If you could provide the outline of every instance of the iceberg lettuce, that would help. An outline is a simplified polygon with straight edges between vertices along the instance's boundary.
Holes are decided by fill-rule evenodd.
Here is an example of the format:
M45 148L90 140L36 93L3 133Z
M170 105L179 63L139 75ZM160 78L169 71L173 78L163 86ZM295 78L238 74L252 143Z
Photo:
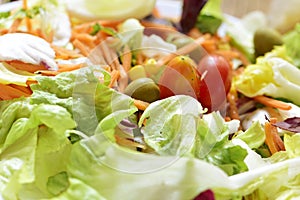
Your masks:
M237 90L243 94L249 97L253 97L259 95L267 95L276 98L283 98L289 100L298 105L300 105L300 100L296 94L299 94L300 90L300 83L299 79L300 75L300 70L289 62L281 58L272 56L268 57L268 53L265 57L258 57L256 64L254 64L247 66L243 73L234 79L233 83Z

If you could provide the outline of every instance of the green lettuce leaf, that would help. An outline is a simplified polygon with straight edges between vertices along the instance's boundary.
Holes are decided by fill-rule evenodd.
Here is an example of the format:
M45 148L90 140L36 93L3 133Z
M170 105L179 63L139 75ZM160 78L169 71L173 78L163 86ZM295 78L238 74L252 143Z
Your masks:
M80 180L79 179L71 178L67 181L69 182L69 186L66 191L56 196L51 198L43 199L44 200L71 200L69 199L75 200L90 199L105 200L105 198L104 198L94 189Z
M145 111L140 118L139 125L141 125L146 118L146 125L142 129L145 142L160 155L179 156L193 156L197 158L206 160L208 162L220 167L229 174L235 174L247 170L247 167L244 161L248 151L238 145L233 144L227 139L230 133L229 128L233 124L226 123L219 113L204 114L202 120L200 116L203 112L201 104L192 97L181 95L177 95L152 103ZM236 131L238 126L235 126Z
M298 134L290 135L292 136L285 134L284 137L284 143L286 150L286 151L289 156L289 158L295 158L300 156L300 133L296 133Z
M243 140L249 147L253 149L258 148L263 144L264 144L265 138L266 138L264 130L261 125L260 122L257 121L253 123L246 131L238 133L235 138L237 138Z
M163 100L157 101L151 104L144 112L141 117L139 121L139 126L141 126L144 120L147 119L146 125L143 127L142 132L143 133L145 142L151 147L158 153L162 155L181 155L187 153L192 149L196 134L197 128L196 129L197 120L198 116L203 113L202 105L196 100L188 96L180 95L170 97Z
M160 199L192 199L201 192L208 189L212 189L217 199L240 199L244 196L250 195L273 199L288 187L292 188L291 184L296 176L300 174L298 166L300 162L299 158L274 164L269 163L257 170L253 170L232 176L227 175L217 167L201 160L190 157L166 156L161 156L137 152L122 148L111 142L102 134L98 134L75 144L72 150L68 167L70 178L74 178L80 180L107 199L117 199L124 198L133 200L142 198L148 200L157 199L157 194L160 194Z
M300 42L300 24L298 23L293 30L284 35L284 45L286 48L286 52L289 57L291 57L292 60L294 65L296 65L299 69L300 67L300 52L299 54L300 48L299 50Z
M229 175L235 174L249 170L246 164L244 161L247 155L247 150L240 146L233 143L228 138L230 133L237 131L238 125L235 121L225 122L221 115L218 113L214 112L209 114L203 115L203 120L199 120L196 141L194 149L196 158L202 159L221 168Z
M233 83L237 90L243 94L249 97L260 95L265 95L270 96L276 98L283 98L292 102L300 106L300 100L297 95L300 91L300 82L298 77L300 76L300 71L298 68L282 58L274 57L266 55L265 57L261 57L257 59L257 63L252 65L247 66L243 73L239 76L234 79Z
M223 21L223 16L221 8L221 5L222 1L220 0L209 0L205 5L198 16L197 21L195 26L203 33L208 33L215 34L222 23Z

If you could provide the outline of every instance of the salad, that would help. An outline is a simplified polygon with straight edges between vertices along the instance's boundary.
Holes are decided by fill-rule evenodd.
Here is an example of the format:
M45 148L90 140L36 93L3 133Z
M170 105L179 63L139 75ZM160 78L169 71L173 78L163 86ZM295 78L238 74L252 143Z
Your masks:
M300 96L300 63L299 58L300 24L295 23L291 29L283 31L269 25L267 17L264 13L255 10L239 19L225 14L221 10L222 0L183 0L181 16L175 18L162 16L155 0L125 1L88 1L24 0L13 3L11 8L0 12L0 191L4 200L25 199L131 199L177 199L181 200L226 199L298 199L300 195Z

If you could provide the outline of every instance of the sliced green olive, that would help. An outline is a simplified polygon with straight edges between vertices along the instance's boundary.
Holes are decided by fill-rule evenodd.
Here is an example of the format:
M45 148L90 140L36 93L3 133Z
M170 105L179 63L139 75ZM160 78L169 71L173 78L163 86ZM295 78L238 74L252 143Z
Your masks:
M148 102L150 103L155 101L159 99L160 97L160 92L159 88L152 79L148 78L140 78L131 82L126 88L124 92L126 94L136 99Z
M255 55L257 56L261 56L270 51L274 48L275 45L282 45L283 43L280 33L275 30L271 28L261 28L257 30L254 35L254 39Z

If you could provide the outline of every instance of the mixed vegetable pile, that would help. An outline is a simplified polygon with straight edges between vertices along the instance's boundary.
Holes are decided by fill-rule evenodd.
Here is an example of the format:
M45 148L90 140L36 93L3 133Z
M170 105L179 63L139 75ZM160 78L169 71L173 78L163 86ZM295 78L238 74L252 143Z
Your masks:
M129 1L88 1L24 0L16 3L14 8L0 13L0 188L2 199L199 199L294 199L300 196L300 99L299 62L300 24L295 24L294 29L282 33L268 26L265 14L257 11L250 13L241 18L224 15L221 10L221 0L184 0L181 19L168 19L162 17L153 0Z

